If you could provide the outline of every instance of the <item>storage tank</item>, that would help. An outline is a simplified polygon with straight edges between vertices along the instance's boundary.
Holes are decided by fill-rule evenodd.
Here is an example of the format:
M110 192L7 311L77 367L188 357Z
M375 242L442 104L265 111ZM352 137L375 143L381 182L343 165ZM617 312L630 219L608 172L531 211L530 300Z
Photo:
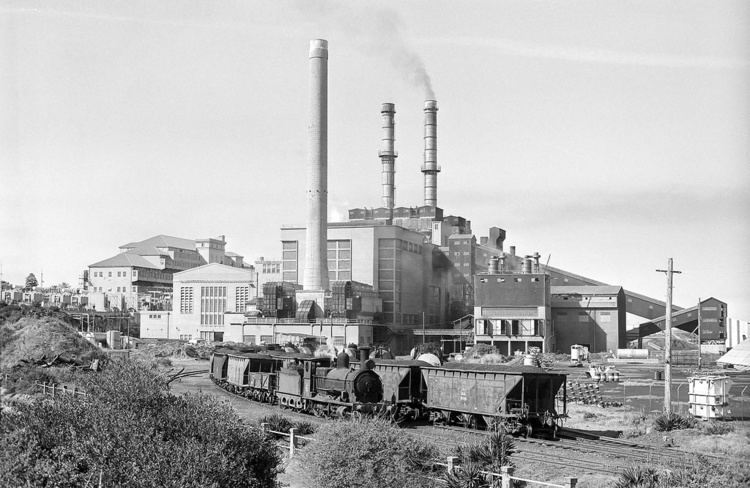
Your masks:
M690 413L695 417L706 419L713 419L728 418L730 415L729 402L729 393L731 386L731 380L728 376L720 375L701 375L703 376L688 377Z
M649 354L647 349L617 349L617 359L648 359Z

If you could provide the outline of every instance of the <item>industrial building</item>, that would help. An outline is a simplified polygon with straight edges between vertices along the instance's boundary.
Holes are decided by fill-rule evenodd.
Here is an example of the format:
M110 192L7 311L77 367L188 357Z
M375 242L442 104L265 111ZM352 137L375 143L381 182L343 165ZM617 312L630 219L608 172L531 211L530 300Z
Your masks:
M257 343L282 342L305 338L337 345L354 341L364 345L387 343L398 354L430 336L448 343L483 342L496 345L503 353L511 354L537 346L545 351L567 351L572 344L586 344L593 353L625 347L629 336L649 330L648 322L658 330L666 310L665 302L542 263L539 252L517 256L515 245L505 252L506 230L495 226L477 241L468 218L447 214L438 204L438 103L427 99L423 106L424 120L423 200L419 206L400 205L396 197L395 103L384 103L380 108L382 135L377 153L382 169L382 205L377 208L362 207L350 209L348 222L328 222L327 136L328 130L328 42L317 38L309 43L310 94L309 153L307 168L307 204L305 225L281 228L281 261L256 261L260 273L242 282L255 284L256 310L250 312L224 301L221 323L207 324L217 328L196 328L197 317L182 317L192 322L190 333L180 330L179 335ZM162 252L171 250L157 247L158 254L143 253L141 244L125 248L131 271L174 274ZM201 263L226 263L222 240L207 254L203 248ZM114 271L113 263L102 262L90 267L100 280L103 263ZM342 299L350 307L356 300L360 308L338 313ZM95 288L111 290L114 281L91 283ZM165 286L168 280L157 277L144 286ZM357 288L356 294L343 298L342 290ZM208 269L198 269L191 275L195 280ZM219 282L214 279L201 286L216 287ZM366 316L361 306L364 296L368 302ZM179 310L176 293L173 318ZM717 314L717 335L723 315ZM681 308L672 307L679 321ZM707 309L705 319L715 319ZM705 331L714 335L713 325Z
M89 266L87 287L90 297L90 304L102 311L112 309L123 310L162 309L169 310L171 301L173 274L209 263L217 263L253 271L253 267L245 265L243 256L226 251L225 236L193 240L163 235L158 235L142 241L133 242L122 245L118 254Z

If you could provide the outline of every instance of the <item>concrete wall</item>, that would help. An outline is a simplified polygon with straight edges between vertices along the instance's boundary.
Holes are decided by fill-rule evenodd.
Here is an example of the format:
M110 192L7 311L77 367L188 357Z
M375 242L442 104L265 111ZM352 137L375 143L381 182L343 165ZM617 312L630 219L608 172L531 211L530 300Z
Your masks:
M140 324L140 337L145 339L147 338L162 339L180 339L179 335L175 336L170 336L170 312L164 311L143 311L137 313L137 319Z

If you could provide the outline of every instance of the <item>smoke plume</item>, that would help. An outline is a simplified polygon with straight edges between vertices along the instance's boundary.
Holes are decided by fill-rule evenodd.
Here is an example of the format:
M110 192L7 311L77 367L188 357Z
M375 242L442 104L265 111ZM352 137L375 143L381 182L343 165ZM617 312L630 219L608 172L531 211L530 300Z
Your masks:
M359 50L370 56L384 58L406 82L423 91L425 99L435 99L432 83L422 58L410 43L404 36L404 22L395 10L352 2L310 1L301 1L296 4L304 15L320 24L321 32L340 32L348 42L352 42Z

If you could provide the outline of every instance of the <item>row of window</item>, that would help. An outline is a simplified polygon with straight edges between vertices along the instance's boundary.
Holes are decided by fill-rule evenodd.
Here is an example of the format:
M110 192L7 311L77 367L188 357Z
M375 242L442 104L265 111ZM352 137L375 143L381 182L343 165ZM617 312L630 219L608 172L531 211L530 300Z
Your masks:
M128 272L126 271L117 271L116 277L126 277L128 276ZM94 271L93 273L93 277L104 277L104 272L100 271ZM110 271L106 273L108 277L113 277L113 273L114 272Z
M110 293L114 291L120 293L125 293L128 291L127 287L123 286L121 287L116 287L113 291L113 288L108 288L106 292ZM92 291L95 292L103 292L103 287L99 286L101 287L92 287ZM137 287L134 285L131 289L132 292L137 292Z
M379 249L400 249L405 251L414 253L418 254L422 254L423 250L422 246L411 242L400 239L394 239L378 239L378 245Z
M224 321L223 315L226 310L226 286L201 286L201 325L223 325Z

